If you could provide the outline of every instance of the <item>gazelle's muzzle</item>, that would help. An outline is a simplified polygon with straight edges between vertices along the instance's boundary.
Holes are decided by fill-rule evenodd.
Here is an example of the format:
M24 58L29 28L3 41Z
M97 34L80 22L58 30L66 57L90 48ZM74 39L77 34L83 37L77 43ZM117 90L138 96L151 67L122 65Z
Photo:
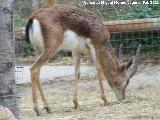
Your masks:
M121 101L125 99L125 89L127 88L122 87L124 88L120 88L114 87L112 89L115 94L117 99L119 100L117 101Z

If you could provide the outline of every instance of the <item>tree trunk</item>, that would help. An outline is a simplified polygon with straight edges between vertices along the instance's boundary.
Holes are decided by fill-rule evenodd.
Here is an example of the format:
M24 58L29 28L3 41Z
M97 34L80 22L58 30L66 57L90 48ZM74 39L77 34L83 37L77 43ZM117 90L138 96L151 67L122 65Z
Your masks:
M9 108L18 119L18 110L17 99L15 81L15 59L14 46L13 27L13 9L15 2L14 0L1 0L0 5L0 106L3 106Z

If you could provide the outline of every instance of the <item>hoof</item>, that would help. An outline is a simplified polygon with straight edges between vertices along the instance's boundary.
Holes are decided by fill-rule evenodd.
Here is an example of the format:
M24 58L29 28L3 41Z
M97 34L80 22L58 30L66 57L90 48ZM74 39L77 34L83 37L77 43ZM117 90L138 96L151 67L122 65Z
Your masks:
M51 109L48 107L44 107L45 110L49 113L51 113Z
M108 101L107 101L106 97L102 96L101 98L104 102L104 106L108 105Z
M76 109L80 108L79 107L79 105L77 101L73 100L75 110Z
M35 107L34 110L36 112L37 116L41 116L40 115L39 109L38 111Z

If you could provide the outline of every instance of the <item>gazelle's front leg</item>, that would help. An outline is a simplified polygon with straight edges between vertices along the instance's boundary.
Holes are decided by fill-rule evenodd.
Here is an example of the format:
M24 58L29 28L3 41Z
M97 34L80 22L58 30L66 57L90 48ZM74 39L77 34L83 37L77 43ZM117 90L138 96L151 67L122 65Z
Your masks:
M101 94L101 98L104 102L104 105L108 104L107 103L107 101L104 91L102 77L102 69L99 62L98 56L95 56L98 54L96 54L94 46L90 43L88 43L89 48L92 58L93 58L96 65L97 73L97 77L99 81L100 90Z
M102 71L100 70L102 70L100 66L98 58L96 58L96 65L97 73L97 77L99 81L100 91L101 95L101 99L104 101L104 105L105 107L108 102L106 98L103 86L102 76L100 75L102 75Z
M80 78L80 54L74 51L72 51L73 58L75 66L75 80L74 89L73 102L76 110L79 106L77 98L78 84L78 82Z

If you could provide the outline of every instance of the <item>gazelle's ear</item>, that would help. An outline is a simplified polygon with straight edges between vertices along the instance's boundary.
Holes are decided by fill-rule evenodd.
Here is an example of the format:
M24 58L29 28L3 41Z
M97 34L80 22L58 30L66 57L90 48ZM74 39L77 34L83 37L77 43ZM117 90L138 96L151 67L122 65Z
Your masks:
M119 65L118 71L122 72L123 71L129 68L133 63L133 58L131 59L126 63Z
M126 63L124 63L124 58L122 49L123 45L124 44L120 44L119 50L119 54L118 55L120 64L118 70L118 71L122 71L121 72L129 68L133 63L133 58L132 58Z

